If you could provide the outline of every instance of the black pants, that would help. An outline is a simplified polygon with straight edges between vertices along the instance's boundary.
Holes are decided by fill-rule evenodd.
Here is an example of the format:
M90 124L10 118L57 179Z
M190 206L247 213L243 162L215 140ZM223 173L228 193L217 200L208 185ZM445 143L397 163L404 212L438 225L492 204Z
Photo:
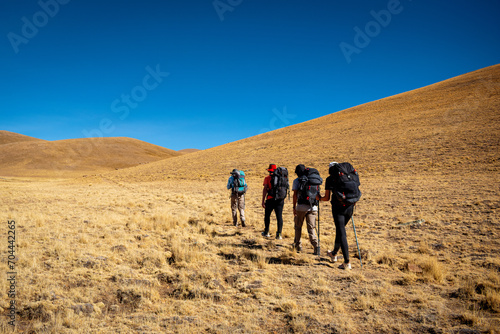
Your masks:
M354 205L347 206L343 206L336 203L332 203L332 213L336 229L336 233L333 254L336 255L341 248L345 263L349 263L349 252L346 234L346 226L351 218L353 214Z
M277 233L282 233L283 224L283 220L282 215L284 204L284 200L267 199L265 203L265 215L264 219L265 227L265 233L269 233L270 221L270 217L273 210L275 211L278 226Z

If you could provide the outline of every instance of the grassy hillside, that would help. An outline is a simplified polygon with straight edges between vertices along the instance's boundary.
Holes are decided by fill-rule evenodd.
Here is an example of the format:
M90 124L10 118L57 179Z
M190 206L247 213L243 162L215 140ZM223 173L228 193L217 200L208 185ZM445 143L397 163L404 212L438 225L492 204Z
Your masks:
M85 174L102 172L130 167L180 155L178 152L131 138L89 138L85 139L78 139L55 141L28 140L22 141L11 141L0 145L0 176L33 176L56 177L68 177L81 176ZM8 141L9 137L17 138L17 136L10 136L3 141Z
M3 130L0 130L0 145L17 142L32 141L41 141L43 140L39 139L7 131Z
M44 182L31 178L0 178L0 190L6 195L0 203L3 220L16 219L18 281L16 303L17 333L405 333L497 333L500 326L500 233L499 150L500 66L497 65L423 88L338 112L318 119L207 150L187 154L149 164L57 182ZM353 271L343 271L325 255L332 248L335 235L329 203L320 204L321 256L313 256L304 227L303 238L304 251L298 254L291 249L294 234L291 200L285 202L283 240L262 238L263 212L260 202L265 167L271 162L288 167L292 172L298 162L318 168L324 177L330 160L353 162L360 172L363 196L357 205L354 218L361 251L359 260L351 224L347 231ZM247 227L232 227L226 182L231 169L237 167L246 171L250 185L246 198ZM8 315L8 281L0 279L0 313ZM0 321L0 333L11 333L9 325ZM7 264L2 260L0 271L8 272ZM276 221L272 219L271 233L276 231ZM5 227L0 238L8 240ZM0 256L7 258L6 246Z

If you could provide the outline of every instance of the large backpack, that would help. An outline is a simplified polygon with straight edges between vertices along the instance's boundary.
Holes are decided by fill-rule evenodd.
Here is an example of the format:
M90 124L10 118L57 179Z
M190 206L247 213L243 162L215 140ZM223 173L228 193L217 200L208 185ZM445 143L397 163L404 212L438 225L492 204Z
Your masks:
M248 187L247 182L246 184L245 176L244 172L240 170L233 173L232 172L233 180L232 193L234 194L241 195L245 194Z
M323 180L320 176L319 172L314 168L306 168L304 175L299 177L298 200L298 204L309 204L310 206L317 205L316 195L320 193L320 186L323 182Z
M278 167L271 175L271 188L268 195L272 196L275 200L280 200L285 199L289 191L288 170L284 167Z
M332 202L335 199L345 205L350 205L354 204L359 200L361 196L361 192L359 189L360 182L358 173L354 167L348 162L335 164L329 168L329 172L333 179L333 195Z

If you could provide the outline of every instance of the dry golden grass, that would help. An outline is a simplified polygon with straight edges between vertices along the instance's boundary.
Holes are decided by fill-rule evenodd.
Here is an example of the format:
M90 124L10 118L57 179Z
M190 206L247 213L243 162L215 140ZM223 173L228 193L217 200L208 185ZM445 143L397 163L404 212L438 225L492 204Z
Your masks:
M185 154L190 153L201 151L198 149L183 149L181 150L180 150L177 152Z
M2 222L14 218L17 223L17 332L30 333L307 333L455 333L462 329L494 333L499 327L500 287L498 166L499 95L500 69L499 65L425 88L226 145L112 173L64 180L2 177L0 181ZM262 239L263 211L260 205L262 182L269 161L292 169L298 162L317 167L324 177L329 160L349 160L350 156L360 171L363 195L354 217L362 254L363 270L360 266L351 224L347 228L353 271L342 271L325 256L313 256L309 242L305 240L302 254L291 250L294 234L290 200L285 201L283 240ZM224 189L231 169L237 167L247 171L249 185L246 214L249 227L234 227L231 223L228 192ZM332 247L335 234L329 203L321 204L321 247L323 254ZM0 311L7 312L7 281L2 279L0 283ZM323 145L310 139L310 133L320 133L328 138ZM0 333L10 333L12 328L0 321ZM340 140L347 135L353 140L348 146ZM7 272L6 263L1 260L0 271ZM0 254L5 260L7 249L5 245ZM7 240L5 227L0 238ZM271 233L277 228L272 220Z

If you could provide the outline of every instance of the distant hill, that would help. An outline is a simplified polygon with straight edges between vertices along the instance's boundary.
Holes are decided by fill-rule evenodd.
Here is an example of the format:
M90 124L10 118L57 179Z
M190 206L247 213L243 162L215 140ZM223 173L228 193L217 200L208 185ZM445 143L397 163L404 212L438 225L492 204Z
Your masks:
M187 148L189 149L184 149L177 151L184 154L189 153L197 152L201 150L197 149L193 149Z
M11 143L19 142L32 141L43 141L43 140L35 138L12 132L3 130L0 130L0 145Z
M182 154L175 151L134 139L128 138L91 138L54 141L45 141L17 134L1 131L0 136L0 162L0 176L33 176L56 177L68 177L79 176L90 173L99 173L134 166L177 156Z
M300 163L316 167L325 175L329 161L352 161L364 176L391 174L445 174L468 173L472 170L500 171L500 112L500 65L495 65L428 86L351 108L309 121L199 152L194 155L189 154L111 174L113 178L142 181L175 178L192 178L194 173L199 177L225 179L232 168L245 169L248 178L256 177L261 178L266 174L265 169L270 162L285 166L293 173L295 165Z

